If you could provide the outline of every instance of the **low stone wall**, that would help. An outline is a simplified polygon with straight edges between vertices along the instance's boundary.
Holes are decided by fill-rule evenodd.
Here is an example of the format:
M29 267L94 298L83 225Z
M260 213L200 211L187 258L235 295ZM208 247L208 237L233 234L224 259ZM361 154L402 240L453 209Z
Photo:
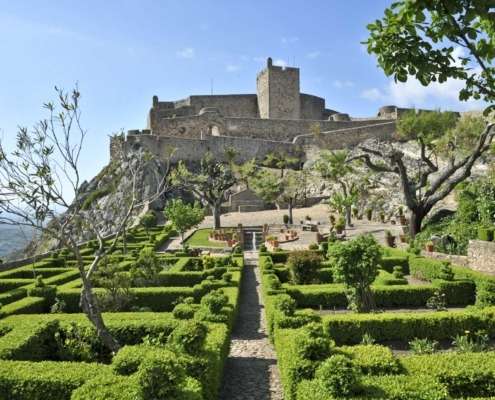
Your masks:
M452 264L467 267L469 267L469 261L467 256L456 255L452 255L443 253L435 252L428 252L423 250L421 254L422 256L439 260L443 260L451 262Z
M469 267L474 270L488 273L495 274L495 242L491 242L475 240L469 240L468 251Z

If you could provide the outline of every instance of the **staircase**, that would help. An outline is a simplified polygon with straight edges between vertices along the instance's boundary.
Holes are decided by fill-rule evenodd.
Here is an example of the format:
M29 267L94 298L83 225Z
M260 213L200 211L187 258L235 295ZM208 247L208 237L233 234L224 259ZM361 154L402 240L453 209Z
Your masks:
M263 236L261 227L248 227L243 229L244 241L244 251L256 251L263 242Z

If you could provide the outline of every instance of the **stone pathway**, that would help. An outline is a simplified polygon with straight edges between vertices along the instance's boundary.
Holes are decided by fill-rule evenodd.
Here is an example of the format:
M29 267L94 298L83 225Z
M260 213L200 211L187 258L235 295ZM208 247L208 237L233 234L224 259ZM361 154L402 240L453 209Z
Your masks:
M266 331L265 317L263 308L260 281L260 272L257 266L257 253L250 253L246 252L245 257L246 263L241 290L239 315L232 333L230 351L225 368L223 382L219 398L221 400L283 400L283 393L274 349L267 336Z

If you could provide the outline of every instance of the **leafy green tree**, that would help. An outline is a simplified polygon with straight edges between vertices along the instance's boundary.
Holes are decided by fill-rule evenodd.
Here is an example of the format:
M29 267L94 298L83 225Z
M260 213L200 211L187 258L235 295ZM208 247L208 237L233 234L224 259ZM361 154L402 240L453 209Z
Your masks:
M204 212L200 205L196 203L193 205L188 204L179 199L174 199L168 203L164 211L165 218L172 223L173 227L181 234L181 242L184 248L186 245L184 239L184 235L186 231L198 225L204 218Z
M281 152L274 152L268 154L262 164L267 167L276 169L280 170L280 178L284 178L284 174L287 169L294 169L299 168L301 164L301 160L297 157L289 156L288 154Z
M449 79L455 79L464 85L459 92L459 100L480 99L490 104L495 100L495 82L493 61L495 57L495 20L493 16L493 0L433 1L421 0L415 1L399 0L386 9L382 19L368 25L370 35L366 43L369 53L375 54L381 67L387 76L393 76L396 81L404 82L413 77L426 86L433 82L443 83ZM484 123L481 131L480 124L469 120L463 130L459 126L456 134L464 138L459 142L448 140L449 161L448 166L440 170L437 164L427 155L429 134L424 123L408 125L404 123L402 127L403 132L414 132L413 138L420 144L420 170L415 180L413 174L409 174L404 162L404 154L396 149L387 152L363 148L366 154L362 157L370 168L376 171L393 173L399 175L406 203L411 213L410 233L414 237L421 229L422 221L434 205L445 197L461 182L470 176L473 165L489 148L495 134L492 123ZM436 114L442 119L438 123L445 133L451 128L452 118ZM432 116L422 113L417 117L437 125ZM370 154L382 160L379 164L372 161ZM485 108L485 116L493 109L494 105ZM471 147L462 146L466 142L474 143ZM461 56L456 59L455 54L460 50ZM437 177L429 179L434 172Z
M156 284L158 279L158 275L162 268L162 267L154 249L150 247L143 247L140 252L137 260L130 270L133 281L137 286L147 286Z
M371 285L378 275L378 268L381 258L380 246L371 235L362 235L350 241L344 242L339 242L329 247L328 254L334 269L334 276L337 281L344 283L348 290L350 307L359 312L368 312L376 307L371 289Z
M230 165L221 162L214 159L211 153L207 153L200 161L198 170L189 169L181 160L172 174L171 179L174 185L191 192L197 197L208 204L211 208L214 219L214 228L218 230L221 226L220 218L221 216L221 204L225 199L227 190L233 186L237 181Z
M251 179L251 185L256 194L262 198L267 203L279 202L287 204L288 215L289 219L289 224L293 224L293 209L298 201L306 194L306 179L303 171L297 171L289 170L280 175L268 170L262 170Z
M319 158L315 164L314 168L320 174L322 178L333 184L336 184L340 190L333 191L329 203L330 207L340 212L344 211L347 225L351 227L352 221L352 208L357 202L360 196L364 194L369 184L367 176L363 176L357 173L354 163L348 161L349 151L345 150L339 150L335 151L322 151Z
M152 211L148 211L140 217L140 224L145 230L147 235L149 236L149 230L157 225L157 218L156 214Z

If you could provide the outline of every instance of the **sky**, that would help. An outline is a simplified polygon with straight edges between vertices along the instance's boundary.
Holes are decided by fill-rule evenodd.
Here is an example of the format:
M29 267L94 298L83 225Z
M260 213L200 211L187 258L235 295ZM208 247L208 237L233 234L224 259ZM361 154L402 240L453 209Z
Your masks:
M121 130L145 128L147 115L154 94L162 100L175 100L197 94L251 93L255 93L256 74L266 63L266 58L271 56L275 64L295 66L301 68L301 91L326 98L326 107L360 117L375 116L380 106L390 104L405 106L462 110L480 108L478 103L459 103L457 96L460 85L456 80L425 88L413 79L404 84L396 84L385 76L361 42L367 39L366 25L380 17L390 0L314 0L305 2L290 0L258 0L240 1L212 0L70 1L0 0L0 138L8 147L13 145L18 126L30 126L47 115L41 107L44 102L54 99L54 85L70 89L77 83L81 93L82 123L88 131L81 158L82 177L89 180L108 163L108 135Z

